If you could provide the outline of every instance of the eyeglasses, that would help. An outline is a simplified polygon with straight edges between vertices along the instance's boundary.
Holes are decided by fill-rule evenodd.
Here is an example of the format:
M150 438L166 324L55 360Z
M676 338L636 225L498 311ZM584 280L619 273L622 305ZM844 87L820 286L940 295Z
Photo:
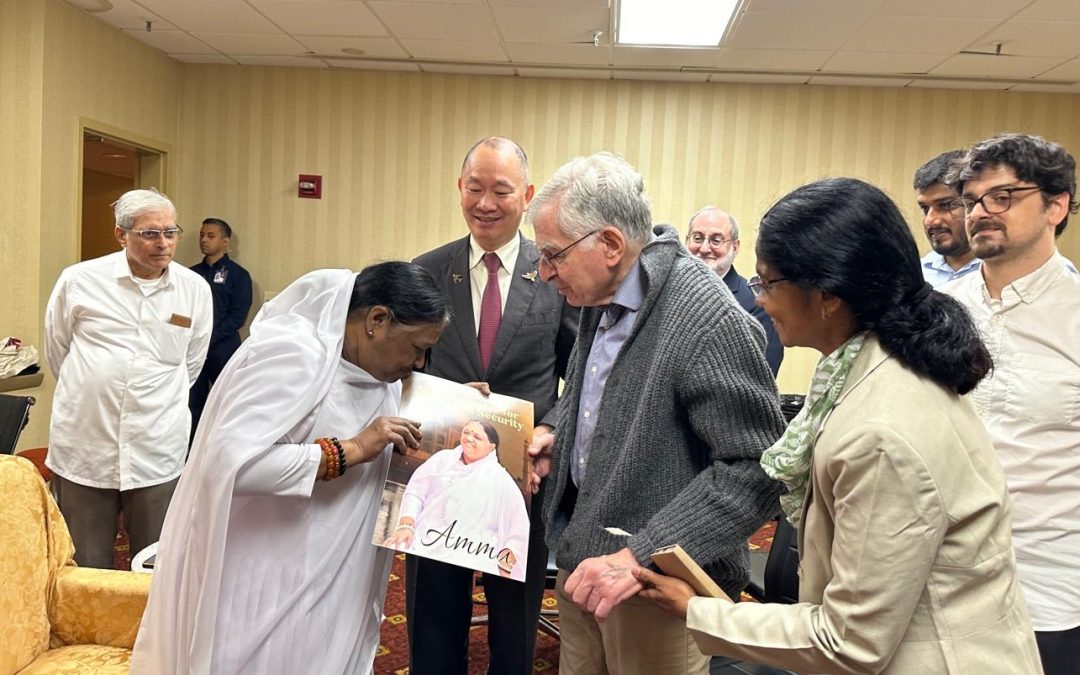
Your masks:
M748 282L748 286L756 299L769 292L771 286L776 283L785 282L795 283L794 281L786 278L780 278L769 280L764 280L755 274Z
M941 214L949 214L964 208L963 200L959 199L943 199L928 205L920 204L919 206L921 211L924 216L928 215L932 211Z
M1004 188L996 188L985 193L976 199L972 199L965 197L960 200L967 214L971 214L978 203L987 214L997 214L1006 212L1010 209L1014 199L1013 193L1018 192L1041 190L1043 188L1037 186L1028 186Z
M128 228L122 228L133 235L137 235L146 241L155 241L162 236L167 240L175 240L183 231L181 227L178 226L165 229L141 229L137 230Z
M551 267L555 268L563 262L569 250L590 236L600 231L600 229L595 229L576 240L567 246L552 254L549 254L541 252L540 256L532 263L538 267L540 262L544 262Z
M714 235L707 237L700 233L695 233L687 235L687 242L701 247L706 242L708 242L711 248L718 248L727 243L734 240L729 238L725 238L720 235Z

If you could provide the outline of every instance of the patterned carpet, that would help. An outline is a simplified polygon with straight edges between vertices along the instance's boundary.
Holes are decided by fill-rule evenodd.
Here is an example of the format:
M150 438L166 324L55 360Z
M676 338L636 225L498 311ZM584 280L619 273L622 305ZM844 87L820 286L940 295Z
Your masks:
M380 644L374 666L375 675L406 675L408 671L408 652L404 595L404 553L395 557L390 578L384 610L387 618L382 627ZM558 640L543 633L538 633L534 661L534 673L558 674L559 650ZM476 625L470 631L470 675L485 673L487 664L486 655L487 631L486 626ZM769 523L751 537L749 543L751 550L768 551L773 539L775 523ZM126 535L122 530L117 539L115 550L115 564L117 569L130 569L130 553ZM474 616L487 613L482 591L474 595ZM552 591L546 591L543 603L544 609L557 609L557 603ZM751 599L744 594L743 601Z

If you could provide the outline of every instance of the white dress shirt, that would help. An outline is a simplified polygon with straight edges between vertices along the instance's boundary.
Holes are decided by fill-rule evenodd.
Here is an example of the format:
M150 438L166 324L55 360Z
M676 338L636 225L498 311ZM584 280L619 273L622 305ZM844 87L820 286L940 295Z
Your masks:
M971 274L940 288L968 307L994 360L994 371L978 385L972 396L1005 471L1012 500L1013 540L1021 583L1027 599L1034 628L1038 631L1058 631L1080 626L1080 276L1067 271L1066 260L1057 252L1043 267L1003 288L1000 301L990 298L981 273Z
M212 330L213 308L210 288L201 277L173 261L159 279L147 281L133 277L123 251L73 265L63 271L51 295L45 315L45 350L48 363L57 380L52 413L47 466L67 480L95 488L127 490L166 483L179 475L186 459L190 426L188 391L203 366Z
M470 236L469 268L471 281L470 285L474 318L474 328L479 335L480 316L483 294L487 286L488 276L487 268L482 259L486 251ZM504 313L511 282L511 276L516 264L520 247L520 235L516 234L511 240L494 251L501 261L501 266L498 272L500 294L501 298L501 309Z

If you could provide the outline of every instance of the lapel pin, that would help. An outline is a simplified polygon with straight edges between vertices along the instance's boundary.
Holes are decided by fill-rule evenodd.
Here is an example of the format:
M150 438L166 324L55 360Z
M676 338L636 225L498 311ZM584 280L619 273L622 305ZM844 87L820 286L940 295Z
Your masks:
M535 282L538 274L537 269L532 271L521 274L522 278L527 280L531 282Z
M453 273L452 275L452 279L453 283L458 284L462 283L463 279L462 275L457 273Z

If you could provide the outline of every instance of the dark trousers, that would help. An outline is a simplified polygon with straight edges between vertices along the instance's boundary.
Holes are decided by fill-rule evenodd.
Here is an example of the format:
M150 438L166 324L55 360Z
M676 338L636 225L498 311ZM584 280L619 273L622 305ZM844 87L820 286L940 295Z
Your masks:
M1077 675L1080 671L1080 626L1060 631L1036 631L1035 634L1045 675Z
M119 513L123 512L125 529L129 538L131 556L159 540L164 518L179 478L156 485L124 491L91 487L75 483L55 474L50 481L51 490L67 524L75 549L74 558L78 566L109 569L114 567L114 544L118 531L117 526Z
M239 335L222 339L210 346L204 365L199 376L191 387L189 393L189 408L192 416L189 443L193 441L200 419L212 386L231 357L239 347L241 343Z
M468 646L475 572L469 569L409 554L406 561L406 608L411 675L466 675L468 668ZM539 512L539 500L534 498L532 506L533 526L530 533L525 583L484 573L483 582L488 608L489 675L521 675L531 673L538 621L545 581L548 552L545 545Z

